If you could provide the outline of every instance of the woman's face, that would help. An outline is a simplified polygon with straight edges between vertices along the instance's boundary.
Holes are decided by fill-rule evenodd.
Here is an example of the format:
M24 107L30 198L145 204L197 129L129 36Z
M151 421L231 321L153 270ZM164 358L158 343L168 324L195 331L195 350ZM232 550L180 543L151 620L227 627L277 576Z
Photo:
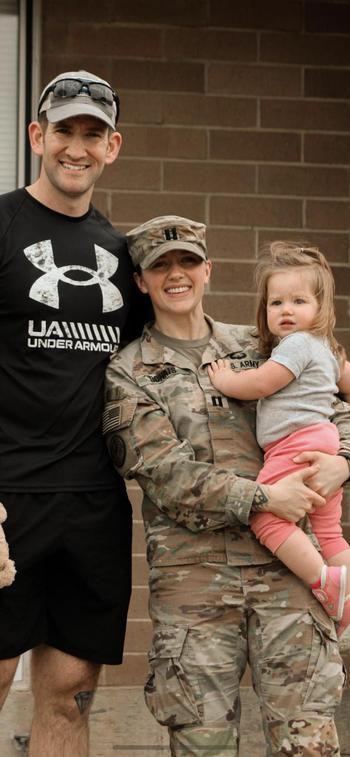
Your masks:
M182 315L195 313L199 307L202 313L202 301L205 285L209 281L211 269L211 262L204 260L194 253L186 250L173 250L165 253L161 256L148 268L142 271L140 275L134 274L140 290L144 293L148 293L151 299L157 320L161 314Z

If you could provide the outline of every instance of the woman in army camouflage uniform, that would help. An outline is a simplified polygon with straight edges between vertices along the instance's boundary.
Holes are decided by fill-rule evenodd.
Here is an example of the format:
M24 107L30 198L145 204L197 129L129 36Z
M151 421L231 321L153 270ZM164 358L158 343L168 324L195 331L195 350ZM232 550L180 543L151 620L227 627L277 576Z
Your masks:
M267 755L340 756L333 711L340 700L344 676L333 623L307 587L259 543L248 526L251 513L268 511L294 522L318 506L349 477L347 459L350 455L350 420L341 403L334 419L338 427L342 446L338 457L315 453L316 464L295 473L270 486L255 483L263 458L255 437L255 403L229 400L211 385L206 367L215 360L228 357L239 370L259 366L262 359L248 327L218 323L203 314L202 297L212 269L206 253L205 225L172 215L154 219L129 232L129 246L140 290L150 295L156 320L144 329L143 337L112 358L107 374L104 432L116 469L127 478L135 478L144 491L143 510L150 570L150 613L155 628L149 657L151 670L145 689L147 705L158 721L169 727L171 754L184 757L238 755L240 707L239 684L249 659L253 683L261 705ZM306 518L305 529L312 535Z

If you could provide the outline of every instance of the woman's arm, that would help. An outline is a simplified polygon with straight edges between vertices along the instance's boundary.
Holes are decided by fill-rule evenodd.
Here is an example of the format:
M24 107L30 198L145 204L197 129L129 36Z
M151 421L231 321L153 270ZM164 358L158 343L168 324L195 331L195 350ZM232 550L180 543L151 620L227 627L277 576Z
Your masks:
M338 398L336 398L334 405L334 414L331 419L338 429L340 441L340 447L337 455L331 455L317 451L311 452L304 452L295 457L294 461L298 463L310 463L311 465L318 464L319 469L314 476L310 477L308 484L313 490L318 492L324 497L328 497L335 493L349 478L350 470L350 410L349 405Z
M193 531L210 530L220 528L226 525L248 524L250 515L255 511L269 510L289 520L298 520L315 505L323 504L324 500L303 483L317 468L303 470L271 486L262 486L251 480L235 475L232 469L216 464L196 460L194 451L188 439L179 440L168 414L125 372L118 361L112 360L107 370L106 408L104 415L104 432L108 448L115 466L121 475L129 479L135 478L147 496L170 518Z

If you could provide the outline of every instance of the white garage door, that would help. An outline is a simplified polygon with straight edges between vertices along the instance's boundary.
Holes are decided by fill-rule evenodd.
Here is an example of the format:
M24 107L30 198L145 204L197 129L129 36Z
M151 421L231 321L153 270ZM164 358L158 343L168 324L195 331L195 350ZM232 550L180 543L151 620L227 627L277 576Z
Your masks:
M14 0L0 0L0 101L1 105L0 128L0 193L6 192L16 188L18 172L18 96L19 84L18 80L19 62L19 3Z

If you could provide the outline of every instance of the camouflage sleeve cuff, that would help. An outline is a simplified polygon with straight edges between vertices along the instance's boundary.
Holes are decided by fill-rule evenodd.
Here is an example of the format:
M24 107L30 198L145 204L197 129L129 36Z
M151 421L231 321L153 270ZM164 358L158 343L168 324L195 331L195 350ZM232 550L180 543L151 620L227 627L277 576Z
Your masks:
M227 496L226 515L228 525L237 526L238 523L249 525L249 520L253 510L253 503L257 492L258 486L256 482L241 478L235 482L235 493Z
M350 477L350 453L346 451L341 451L341 449L338 453L338 455L345 458L348 465L349 474L348 479L349 481Z

